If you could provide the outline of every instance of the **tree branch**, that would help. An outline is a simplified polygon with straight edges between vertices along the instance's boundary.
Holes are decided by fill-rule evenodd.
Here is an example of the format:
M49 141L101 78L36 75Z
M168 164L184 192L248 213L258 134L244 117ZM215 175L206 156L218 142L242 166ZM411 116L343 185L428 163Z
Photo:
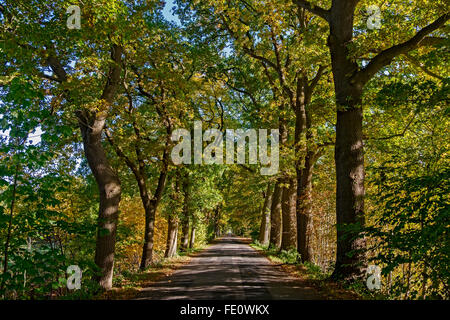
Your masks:
M105 100L110 104L112 103L115 94L120 84L121 75L122 67L122 59L123 49L121 46L114 44L111 49L111 58L114 64L110 68L107 81L103 90L101 98Z
M327 10L320 7L312 4L308 1L304 0L293 0L294 4L295 4L299 7L305 9L314 14L324 19L329 22L330 20L330 10Z
M48 75L42 72L40 72L39 75L42 79L43 78L53 81L60 83L61 83L60 79L56 77L54 77L50 75Z
M413 122L416 116L415 113L408 122L407 124L401 133L389 135L390 136L381 137L375 138L377 137L364 137L364 139L369 140L388 140L396 137L400 137L404 136L409 128Z
M407 41L389 48L380 52L379 54L375 56L365 68L357 72L352 78L352 83L359 83L361 86L368 82L382 67L389 65L396 56L406 53L418 47L427 35L443 26L447 22L450 17L450 13L446 13L430 24L420 30L412 38Z
M324 73L325 69L326 71L327 66L321 65L320 65L317 72L315 76L310 82L308 86L308 88L311 92L314 90L318 83Z
M404 54L404 55L409 62L413 65L419 68L425 73L430 76L436 78L440 80L443 80L443 77L433 72L428 69L419 61L418 60L407 53Z
M136 177L139 175L138 170L136 166L131 160L122 150L114 141L111 132L107 129L109 128L105 128L104 131L108 141L115 151L118 156L124 160L126 164L132 171Z
M54 56L50 55L46 60L46 62L50 67L58 80L57 81L61 83L67 81L67 74L64 68L58 59Z

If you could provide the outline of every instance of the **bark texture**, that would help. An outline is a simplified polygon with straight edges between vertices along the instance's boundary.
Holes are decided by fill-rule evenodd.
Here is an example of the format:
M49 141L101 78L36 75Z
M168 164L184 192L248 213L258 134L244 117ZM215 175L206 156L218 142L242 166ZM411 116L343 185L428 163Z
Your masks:
M270 231L270 211L272 200L272 194L273 196L272 187L270 183L269 183L267 187L267 189L265 193L264 203L262 208L261 217L261 221L259 238L259 242L264 245L268 245L269 241Z
M318 146L314 143L311 131L312 125L310 112L308 108L315 87L323 74L324 69L321 65L316 75L312 81L308 81L307 77L299 78L297 85L297 92L295 108L296 119L295 134L295 146L297 158L296 165L297 187L297 248L303 262L311 262L313 257L311 242L311 237L313 232L311 223L312 219L312 212L311 208L312 196L312 178L313 168L319 154L317 150Z
M282 236L281 249L284 250L297 249L297 215L296 208L297 194L296 179L293 177L290 177L283 179L284 183L282 194L282 211L283 215L282 220Z
M312 232L312 183L313 163L312 163L311 155L306 157L304 168L298 169L297 172L298 176L297 181L299 188L297 188L297 201L298 245L298 251L300 254L303 262L311 262L313 257L311 242Z
M182 219L181 217L182 230L180 248L182 251L186 251L189 245L189 233L190 219L189 200L190 196L189 191L189 183L187 175L184 175L182 185L184 197L183 208Z
M195 247L195 242L196 228L195 224L193 224L191 230L189 244L189 248L192 249Z
M145 213L145 225L144 242L142 255L140 268L143 270L149 266L152 261L153 256L154 238L154 227L157 209L164 190L167 176L167 169L168 153L166 149L163 159L164 163L165 161L164 167L160 173L156 190L152 199L148 193L148 192L144 186L141 189L141 183L138 183L144 207ZM144 184L145 186L145 179Z
M280 181L279 179L275 185L272 200L270 218L271 225L270 232L270 245L276 248L280 248L281 244L282 222L281 211L282 189L280 185Z
M105 119L95 117L93 120L89 121L90 125L85 124L89 117L82 117L79 112L79 121L83 139L84 151L89 165L97 183L100 195L100 200L97 230L97 236L95 258L96 265L100 268L101 272L97 279L101 288L107 290L112 287L112 282L114 263L114 258L119 205L121 198L121 186L120 181L116 173L110 165L102 144L101 133L103 129Z
M171 214L168 219L168 232L166 245L165 256L167 258L173 257L175 255L177 248L178 225L178 218Z
M100 274L97 278L99 284L102 289L107 290L112 288L112 283L116 237L119 204L121 199L121 184L118 176L109 163L107 156L102 144L102 132L104 128L107 115L107 110L113 102L120 83L121 75L121 57L124 50L119 46L113 45L111 52L111 58L114 62L110 69L105 87L102 94L100 104L105 104L99 106L100 111L96 112L84 109L76 113L83 140L84 152L91 170L95 178L98 187L100 203L99 205L98 224L95 258L95 263L101 270Z
M347 44L351 42L353 34L353 14L357 1L333 1L330 17L330 29L329 44L332 60L332 65L337 106L336 142L335 147L336 179L337 183L336 188L337 246L336 264L333 277L348 279L362 276L365 263L364 251L366 242L358 235L358 229L364 227L365 222L364 213L364 161L362 127L362 110L361 105L362 83L352 83L350 76L357 72L358 67L355 61L349 59Z
M175 209L174 211L170 212L168 218L168 228L166 245L165 256L167 258L173 257L177 253L178 233L179 220L178 213ZM173 203L177 203L181 200L180 193L180 176L178 170L174 176L173 175L172 182L172 192L171 196Z
M281 243L276 247L286 250L290 248L296 248L297 243L296 238L296 201L295 182L287 168L282 168L279 179L280 197L276 201L280 201L281 213L282 216L281 221ZM286 119L281 115L279 120L280 146L281 154L288 152L288 128ZM286 107L284 104L281 108L282 113Z

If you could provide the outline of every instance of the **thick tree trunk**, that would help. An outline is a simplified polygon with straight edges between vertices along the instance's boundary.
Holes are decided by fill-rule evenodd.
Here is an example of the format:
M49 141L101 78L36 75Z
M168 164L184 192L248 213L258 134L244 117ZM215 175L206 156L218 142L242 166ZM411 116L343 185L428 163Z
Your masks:
M185 252L188 247L189 243L189 217L187 216L188 217L183 217L182 222L182 228L181 241L180 246L181 244L181 250Z
M151 264L153 256L153 249L154 243L153 239L154 231L154 226L156 215L156 205L155 201L151 200L150 199L149 204L144 205L145 215L145 221L144 242L142 252L140 268L142 270L144 270ZM147 203L147 200L144 201Z
M276 248L280 248L281 244L281 234L282 228L281 221L282 223L281 212L282 188L280 187L281 179L277 179L279 180L276 182L272 198L270 218L270 225L271 223L270 232L270 245Z
M153 256L154 238L154 227L156 215L156 211L158 207L165 186L167 175L167 171L165 166L161 172L158 181L158 183L153 199L150 200L148 192L146 186L145 180L141 189L141 182L138 183L145 212L145 227L144 240L143 251L141 261L140 269L143 270L149 266L152 261ZM167 161L165 152L163 159L164 163Z
M97 238L96 244L95 261L96 265L100 268L101 272L97 279L101 288L106 290L111 289L112 285L117 224L118 218L118 210L121 197L121 186L120 181L116 173L110 165L101 141L101 135L105 122L105 118L96 115L90 116L86 116L86 112L78 112L79 124L83 138L84 151L90 168L98 185L100 202L99 208Z
M297 249L297 227L296 218L297 214L296 209L297 193L296 180L292 176L287 178L283 179L284 183L282 194L282 226L283 230L282 235L281 250Z
M178 219L175 215L171 214L170 213L168 220L168 232L166 246L165 257L168 258L172 257L175 255L177 247L178 224Z
M353 35L353 15L357 1L333 1L330 20L330 29L329 44L330 48L337 106L337 117L335 154L337 187L336 192L337 240L337 249L335 269L333 273L334 278L352 279L362 276L366 261L364 254L365 242L357 233L365 225L364 212L364 162L362 124L363 118L361 104L361 99L363 84L351 81L351 76L357 72L358 66L354 61L350 60L347 46L351 42Z
M178 208L173 208L172 207L173 211L169 213L168 220L168 227L166 247L165 256L167 258L171 258L177 253L178 233L179 220L178 213ZM180 201L180 184L181 180L180 175L178 169L172 179L172 192L171 197L174 204L178 204Z
M353 108L343 112L338 110L335 153L337 186L336 195L337 231L337 253L335 270L333 276L339 278L351 279L362 276L366 261L364 256L365 240L359 236L359 231L363 228L365 223L364 210L364 160L362 134L362 112L361 108Z
M192 249L195 247L195 243L196 227L194 223L191 228L191 231L189 243L189 248Z
M303 262L311 262L313 257L311 241L312 231L312 177L314 161L309 153L305 159L304 168L297 168L297 183L300 185L297 189L297 206L298 240L298 251L300 254Z
M262 245L266 245L269 243L270 227L270 211L272 200L272 194L273 196L271 183L269 181L267 188L261 214L261 223L260 228L259 241Z
M221 210L220 206L217 206L215 210L214 217L214 234L215 238L217 238L221 236L220 223L221 214Z
M182 224L181 244L181 250L185 252L188 247L189 243L189 227L190 223L189 196L189 186L188 177L185 176L182 183L184 196L183 211L181 222Z
M281 227L280 241L277 247L285 250L291 248L297 248L297 242L296 203L297 194L295 187L295 181L286 168L282 168L278 182L279 180L280 195L278 200L281 208L281 214L282 216L280 221ZM280 148L282 154L288 152L288 133L289 135L286 119L282 116L280 116L279 124L280 134ZM286 107L284 104L281 109L282 113Z
M107 114L107 108L112 105L117 91L119 87L121 78L123 48L117 45L113 45L111 51L111 59L115 62L110 68L107 81L103 90L102 95L100 100L107 103L98 106L102 109L98 112L94 112L85 109L79 110L76 113L83 141L84 152L91 170L98 186L100 203L99 208L97 238L96 243L95 262L101 271L97 278L99 285L104 290L112 289L112 283L114 264L115 247L119 205L121 197L121 185L117 174L110 165L102 144L102 132L104 128ZM67 82L67 74L58 60L53 57L49 57L48 63L61 82Z
M310 262L313 256L311 243L312 227L311 223L312 219L311 205L312 199L312 178L313 168L315 161L315 153L311 150L312 140L312 136L310 131L311 127L311 119L310 114L306 108L311 98L311 92L305 88L306 82L303 80L302 84L298 86L300 88L295 109L296 113L295 142L297 155L302 154L304 155L302 159L298 159L296 164L297 182L297 248L303 262ZM302 143L302 139L306 139L305 144L305 150L299 150Z

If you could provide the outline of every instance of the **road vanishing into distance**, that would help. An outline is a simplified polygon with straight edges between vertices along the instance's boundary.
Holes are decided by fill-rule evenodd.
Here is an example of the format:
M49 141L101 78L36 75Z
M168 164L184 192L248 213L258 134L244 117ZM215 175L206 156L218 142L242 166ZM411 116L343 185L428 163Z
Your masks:
M198 254L193 257L189 263L182 266L171 275L141 290L138 299L170 300L177 299L212 300L232 299L241 300L272 300L288 300L319 299L323 298L311 287L307 287L304 281L294 277L282 270L280 266L275 265L239 238L235 237L224 237Z

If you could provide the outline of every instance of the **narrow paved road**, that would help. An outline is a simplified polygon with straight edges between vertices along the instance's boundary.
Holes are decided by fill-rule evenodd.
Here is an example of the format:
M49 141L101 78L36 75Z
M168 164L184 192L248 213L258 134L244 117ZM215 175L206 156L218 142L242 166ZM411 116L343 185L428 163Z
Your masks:
M268 260L238 238L228 237L221 239L191 259L189 263L183 266L168 277L142 290L138 299L158 299L162 300L177 299L209 299L213 300L228 299L250 300L255 299L284 299L288 300L309 299L317 299L321 298L313 288L307 287L301 280L291 276L279 267L272 264Z

